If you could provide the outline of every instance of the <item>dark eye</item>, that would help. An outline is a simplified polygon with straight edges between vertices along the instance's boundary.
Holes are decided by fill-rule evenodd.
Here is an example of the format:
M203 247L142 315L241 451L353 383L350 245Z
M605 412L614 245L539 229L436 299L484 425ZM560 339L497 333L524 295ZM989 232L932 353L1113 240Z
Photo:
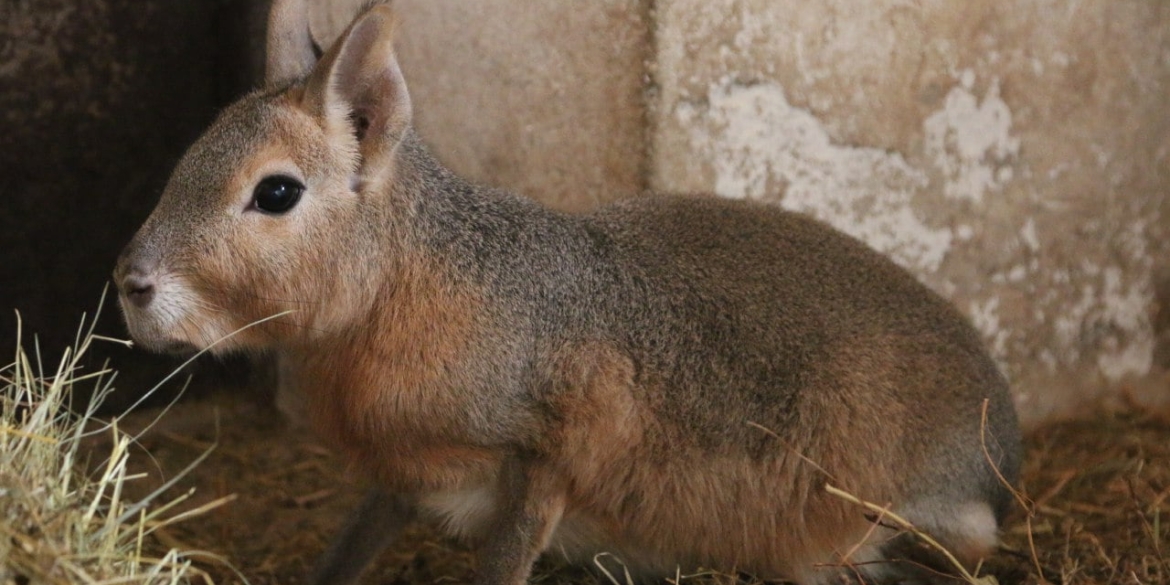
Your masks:
M263 178L256 186L253 195L253 204L256 209L269 213L278 214L287 212L297 204L305 188L298 180L287 176L275 175Z

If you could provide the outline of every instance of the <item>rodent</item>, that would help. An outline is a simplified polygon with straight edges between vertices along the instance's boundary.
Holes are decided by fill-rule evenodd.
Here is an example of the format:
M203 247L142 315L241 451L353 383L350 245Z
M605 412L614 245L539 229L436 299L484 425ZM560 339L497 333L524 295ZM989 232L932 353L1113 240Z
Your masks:
M583 215L560 214L509 192L477 186L452 174L430 155L411 126L411 101L393 50L395 14L385 5L369 6L319 59L309 37L304 0L276 0L270 18L265 86L228 107L178 163L157 207L120 256L114 276L129 331L140 344L157 351L272 352L305 398L315 428L378 483L315 582L352 582L372 555L418 515L477 547L477 584L524 584L538 555L556 550L585 563L601 551L615 554L639 577L654 578L703 566L813 584L837 581L934 582L945 563L887 526L874 526L865 509L825 493L827 482L895 512L930 534L970 567L994 550L1021 462L1020 431L1006 382L973 329L957 310L883 255L813 219L762 204L703 196L644 195Z

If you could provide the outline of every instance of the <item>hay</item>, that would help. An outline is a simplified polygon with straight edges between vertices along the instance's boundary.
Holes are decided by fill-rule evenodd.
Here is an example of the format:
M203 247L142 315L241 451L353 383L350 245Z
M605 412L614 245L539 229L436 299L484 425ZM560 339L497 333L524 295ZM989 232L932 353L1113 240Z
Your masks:
M0 501L0 582L6 585L41 584L171 584L212 581L204 571L191 565L197 553L170 548L151 555L158 548L147 537L168 525L206 510L208 506L168 516L191 492L165 501L159 497L166 485L137 500L126 496L127 485L142 475L128 473L128 464L136 438L120 430L117 421L98 421L93 414L112 390L113 372L108 369L85 372L82 358L95 341L115 341L93 334L95 319L87 325L84 318L73 348L67 348L55 371L46 372L36 343L31 357L23 348L18 315L16 360L0 370ZM93 385L93 398L80 414L72 412L74 388L81 384ZM94 451L89 446L97 437L104 438L102 450ZM168 485L183 477L179 473Z
M1096 419L1059 423L1039 430L1029 438L1029 451L1022 474L1022 487L1033 501L1030 518L1019 518L1006 529L1005 541L1018 563L1015 573L1026 583L1061 583L1069 585L1170 583L1170 419L1157 412L1135 410L1117 413L1103 413Z

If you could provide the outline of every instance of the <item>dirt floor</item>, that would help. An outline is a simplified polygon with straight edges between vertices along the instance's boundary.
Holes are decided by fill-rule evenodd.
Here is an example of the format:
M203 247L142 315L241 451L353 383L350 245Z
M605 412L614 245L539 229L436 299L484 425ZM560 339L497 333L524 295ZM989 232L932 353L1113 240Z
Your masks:
M150 477L138 489L175 474L215 445L209 456L172 490L174 496L196 488L184 507L191 508L229 495L235 499L211 511L158 532L156 545L206 551L197 563L213 583L299 584L345 516L359 501L362 488L329 452L281 422L271 409L240 401L221 400L186 404L167 414L141 442L150 455L136 458ZM1030 436L1022 489L1034 513L1029 517L1021 507L1005 530L1005 549L982 570L1004 583L1129 584L1170 582L1170 524L1170 419L1131 413L1103 415L1096 421L1059 424L1041 430ZM468 552L417 526L385 555L362 582L388 584L467 583L473 575ZM605 579L590 571L545 560L532 581L546 584L603 583ZM158 413L135 413L123 422L127 426L141 425ZM713 579L721 584L744 582L747 576L723 576Z

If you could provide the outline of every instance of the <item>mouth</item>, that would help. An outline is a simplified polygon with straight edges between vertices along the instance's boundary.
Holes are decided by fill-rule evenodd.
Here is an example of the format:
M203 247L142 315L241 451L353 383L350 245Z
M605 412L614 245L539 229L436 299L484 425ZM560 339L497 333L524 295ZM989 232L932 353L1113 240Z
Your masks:
M179 338L167 332L163 325L152 321L132 311L125 311L124 316L126 325L131 337L137 346L150 352L178 356L189 356L199 351L200 347L190 341Z
M170 341L162 343L162 345L153 349L159 353L180 357L189 357L200 351L200 348L191 343L183 341Z
M200 351L200 347L188 341L148 334L144 335L142 331L136 331L130 326L131 337L138 348L154 353L179 357L189 357Z

